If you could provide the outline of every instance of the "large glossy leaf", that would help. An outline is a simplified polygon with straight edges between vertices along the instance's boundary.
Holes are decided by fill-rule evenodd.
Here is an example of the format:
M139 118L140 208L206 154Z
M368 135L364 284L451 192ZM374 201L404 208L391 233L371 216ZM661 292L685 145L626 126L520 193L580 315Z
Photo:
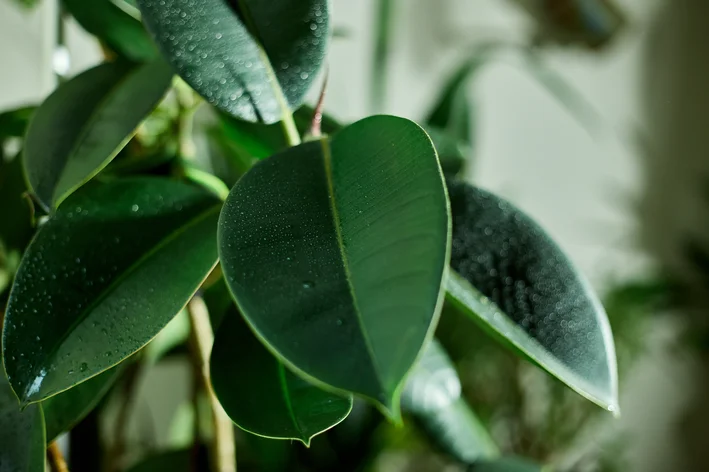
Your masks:
M182 78L216 107L244 120L274 123L302 103L323 62L330 34L329 9L328 0L203 0L138 0L144 21L167 59L172 63Z
M510 347L539 365L581 394L611 411L617 411L617 373L615 351L610 327L604 310L588 283L577 271L562 251L537 224L509 203L489 193L460 182L448 182L453 220L453 246L451 266L454 270L447 281L448 299Z
M0 370L0 472L45 472L45 451L46 447L44 425L41 407L33 405L21 411L19 403L1 369Z
M434 340L430 345L408 379L402 395L402 408L414 415L417 420L428 434L429 438L444 451L461 462L470 463L483 459L490 459L499 456L499 450L483 425L461 396L461 384L454 366L440 344Z
M46 440L48 444L55 440L59 435L71 429L93 410L114 384L122 371L122 365L119 365L68 390L52 397L40 404L44 413L46 432Z
M449 215L440 168L430 139L418 125L400 118L381 116L363 120L326 139L300 145L258 163L233 189L220 216L219 245L222 266L228 285L248 322L273 351L298 371L333 387L367 396L396 417L400 385L435 326L440 309L441 284L449 253Z
M313 437L329 429L344 420L352 409L352 395L342 396L324 391L295 375L273 356L254 335L244 322L236 309L232 309L226 314L216 337L211 359L211 377L215 392L226 412L237 425L246 431L269 438L298 440L308 446Z
M47 209L56 207L71 193L95 175L108 164L130 139L143 119L151 112L166 92L172 80L172 73L168 65L159 60L142 66L132 66L122 63L106 63L89 70L63 84L42 104L33 117L27 133L24 154L25 171L32 191Z
M139 10L124 0L61 0L66 9L86 31L104 41L110 48L126 58L137 62L153 60L157 57L157 49L141 22Z
M152 178L137 178L89 185L67 199L41 228L25 253L10 295L3 335L4 362L13 388L24 403L43 400L112 367L145 345L178 313L197 289L217 262L216 228L220 202L208 192L192 186L168 180Z

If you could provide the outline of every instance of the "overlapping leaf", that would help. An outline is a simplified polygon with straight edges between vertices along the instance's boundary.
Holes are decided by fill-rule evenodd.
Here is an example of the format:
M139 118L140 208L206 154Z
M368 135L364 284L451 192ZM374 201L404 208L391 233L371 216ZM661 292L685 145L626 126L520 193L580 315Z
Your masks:
M539 365L581 394L611 411L617 411L617 371L614 345L607 317L600 303L588 284L558 247L537 224L509 203L489 193L460 182L448 182L453 220L453 247L451 265L454 270L447 280L448 299L510 347Z
M428 347L417 365L408 379L402 395L402 408L414 415L424 429L428 433L428 437L444 451L461 462L472 463L482 459L491 459L499 455L499 450L485 428L461 396L461 384L454 366L440 344L434 340Z
M211 359L211 377L215 392L226 412L239 427L254 434L277 439L296 439L308 446L312 438L344 420L352 408L352 395L342 396L324 391L295 375L273 356L253 334L234 308L226 314L217 334Z
M125 58L139 62L157 59L158 50L140 21L140 12L133 6L124 0L61 0L66 9L86 31L102 40L113 50Z
M281 359L302 373L338 389L355 392L375 400L393 416L397 416L400 385L429 336L439 314L440 287L449 255L449 220L446 195L436 155L430 139L420 127L404 119L382 116L365 119L326 139L297 146L258 163L233 189L220 216L219 249L225 278L247 321Z
M133 135L141 122L153 109L165 94L172 81L172 72L168 65L160 60L143 65L133 66L123 63L105 63L87 71L61 85L37 110L28 129L24 154L25 172L32 191L47 209L55 208L71 193L94 176L109 163Z
M166 58L176 69L182 78L214 106L234 116L250 121L272 123L280 121L285 114L301 105L323 62L330 35L328 0L271 0L266 2L258 0L207 0L196 2L192 0L139 0L138 4L143 14L143 19Z
M184 306L217 262L216 229L220 202L208 192L179 182L154 178L134 178L87 186L67 199L41 228L25 253L10 295L3 335L4 362L13 388L24 403L40 401L107 370L132 354L153 338Z
M123 368L119 365L99 375L64 392L54 396L41 403L45 421L46 433L46 440L48 444L55 440L61 434L70 430L95 408L117 380Z
M1 369L0 370L0 472L45 472L45 450L46 449L44 423L41 409L37 404L20 411L20 405Z

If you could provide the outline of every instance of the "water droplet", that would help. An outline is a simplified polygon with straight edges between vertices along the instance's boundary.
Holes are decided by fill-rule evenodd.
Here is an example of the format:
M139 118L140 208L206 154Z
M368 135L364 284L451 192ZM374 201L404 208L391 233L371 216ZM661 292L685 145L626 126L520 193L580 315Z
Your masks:
M139 205L135 204L133 204L131 208L131 211L134 212L138 212L139 210Z
M86 372L88 369L88 364L84 362L80 366L80 372Z
M315 283L311 281L304 281L302 285L304 289L312 289L315 285Z

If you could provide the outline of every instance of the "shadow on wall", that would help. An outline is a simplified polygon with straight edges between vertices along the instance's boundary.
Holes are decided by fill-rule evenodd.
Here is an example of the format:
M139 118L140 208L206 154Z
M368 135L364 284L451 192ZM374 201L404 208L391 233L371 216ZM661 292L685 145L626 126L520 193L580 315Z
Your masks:
M706 289L709 279L699 274L696 253L689 250L692 243L709 254L709 2L705 0L668 0L658 11L649 35L641 87L646 128L640 136L646 161L646 190L642 207L642 236L646 247L670 273L671 277L689 285L694 308L688 319L693 333L709 333L709 297ZM709 346L704 342L700 352L703 363L704 378L697 381L696 399L685 416L678 421L676 432L677 443L688 462L684 471L707 471L709 425Z

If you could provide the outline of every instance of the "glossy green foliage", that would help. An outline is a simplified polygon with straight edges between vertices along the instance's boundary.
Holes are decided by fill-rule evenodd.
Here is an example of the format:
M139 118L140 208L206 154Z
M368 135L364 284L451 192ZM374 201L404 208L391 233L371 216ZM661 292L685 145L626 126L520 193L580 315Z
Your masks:
M230 2L222 0L138 0L144 21L163 53L184 80L216 107L236 117L255 122L273 123L281 120L285 113L300 106L323 63L330 35L329 9L327 0L236 0Z
M24 403L40 401L96 375L115 365L145 345L181 310L214 266L217 260L216 231L220 202L208 192L179 182L154 178L135 178L115 181L108 184L90 184L67 199L41 228L25 253L10 295L3 335L4 362L13 388Z
M141 22L140 13L136 8L124 0L62 0L63 6L77 21L85 30L103 41L114 51L123 57L138 62L149 61L157 58L157 49Z
M119 377L122 370L121 364L68 390L52 397L41 403L44 414L46 431L46 440L48 444L55 440L59 435L70 430L95 408Z
M382 116L365 119L338 132L332 137L294 147L258 163L233 189L220 216L219 251L226 280L245 317L261 338L288 364L303 373L333 387L361 394L378 402L391 415L398 416L398 397L402 380L414 362L435 325L440 308L441 285L449 253L449 212L442 176L431 141L422 129L406 119Z
M45 472L45 439L44 422L41 408L37 405L30 406L24 410L20 410L20 405L1 369L0 370L0 472Z
M585 397L612 411L617 411L617 371L614 344L606 314L586 280L579 274L561 250L537 224L509 203L489 193L463 183L450 181L448 185L453 219L453 248L451 262L453 271L447 281L448 299L509 346L545 369Z
M466 164L473 152L472 147L463 141L455 139L446 131L426 125L425 129L433 142L439 156L439 160L444 174L449 177L455 176L463 172Z
M496 458L499 454L499 450L483 425L461 396L461 384L454 366L441 345L435 339L430 345L408 379L402 395L402 407L405 412L411 413L426 432L431 441L439 446L442 450L461 462L472 463L478 460Z
M231 309L227 313L217 333L211 359L211 377L215 392L226 412L238 426L247 431L262 436L277 439L296 439L308 446L312 438L336 425L346 418L352 408L352 395L342 396L324 391L295 375L273 356L253 334L236 309Z
M24 154L25 172L33 193L48 210L57 206L71 193L94 176L110 162L134 134L142 120L151 112L165 94L172 81L172 73L168 65L160 60L140 66L133 66L119 62L102 64L79 75L63 84L42 104L33 117L27 132Z

